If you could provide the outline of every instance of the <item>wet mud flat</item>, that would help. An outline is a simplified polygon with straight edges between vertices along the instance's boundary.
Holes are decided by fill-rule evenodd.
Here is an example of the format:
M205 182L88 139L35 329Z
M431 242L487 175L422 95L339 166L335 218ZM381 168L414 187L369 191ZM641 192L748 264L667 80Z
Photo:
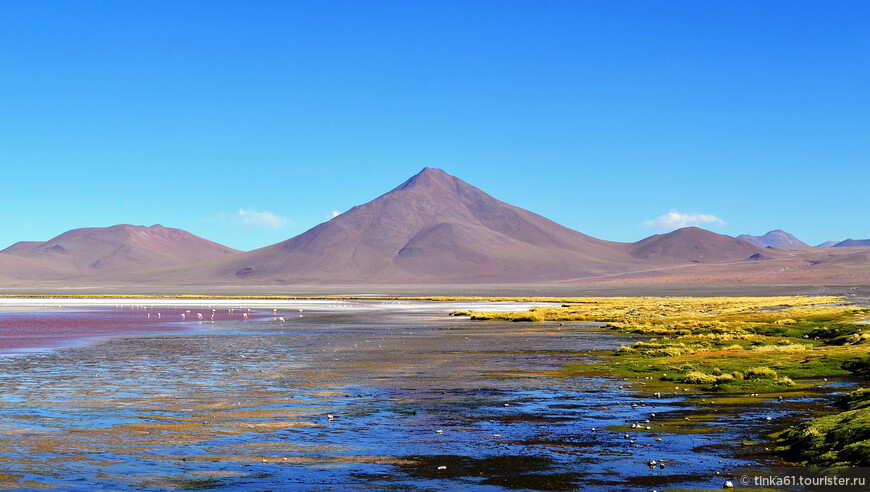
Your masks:
M826 403L816 399L747 403L741 400L706 411L703 399L718 397L675 390L658 398L637 389L645 383L565 371L565 365L596 361L597 354L613 351L627 341L588 323L538 324L471 321L446 315L457 306L423 302L323 302L281 306L277 311L255 307L244 320L235 312L203 320L179 319L185 308L138 308L129 324L152 322L156 309L162 309L161 334L137 333L70 347L0 357L0 488L62 488L108 490L222 489L249 490L321 489L425 490L429 489L644 490L675 488L720 489L733 469L765 466L775 459L765 448L765 436L776 422L790 421ZM99 312L129 309L108 307Z

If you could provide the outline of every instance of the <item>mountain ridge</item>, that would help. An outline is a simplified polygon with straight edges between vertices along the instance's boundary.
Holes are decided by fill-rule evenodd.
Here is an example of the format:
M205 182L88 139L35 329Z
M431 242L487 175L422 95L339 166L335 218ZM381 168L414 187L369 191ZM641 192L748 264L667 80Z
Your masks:
M563 226L537 214L502 201L441 170L427 167L387 192L289 239L244 253L179 230L156 225L150 227L121 224L109 227L72 229L48 241L21 241L0 251L0 281L5 285L43 283L54 285L221 286L375 284L501 284L627 282L676 283L723 282L836 282L870 281L870 256L865 249L852 247L829 248L823 253L817 248L790 248L760 247L752 242L694 227L683 228L630 243L604 241Z

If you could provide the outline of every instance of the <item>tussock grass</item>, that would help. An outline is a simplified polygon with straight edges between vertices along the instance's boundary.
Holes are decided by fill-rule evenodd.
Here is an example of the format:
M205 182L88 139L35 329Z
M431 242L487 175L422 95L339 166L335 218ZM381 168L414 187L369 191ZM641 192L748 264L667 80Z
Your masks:
M763 366L759 366L750 368L743 372L746 378L751 377L773 377L777 376L776 371L768 367Z

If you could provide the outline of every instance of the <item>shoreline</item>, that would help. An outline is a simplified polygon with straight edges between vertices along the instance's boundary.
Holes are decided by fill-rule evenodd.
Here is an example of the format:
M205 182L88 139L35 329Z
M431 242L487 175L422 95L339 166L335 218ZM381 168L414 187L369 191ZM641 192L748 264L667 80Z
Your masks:
M411 312L429 309L435 304L446 314L460 309L480 308L485 301L444 301L322 298L318 299L265 298L143 297L0 297L0 355L21 355L74 347L99 342L108 338L195 332L220 322L260 321L278 317L301 316L308 311L338 309L344 312L366 312L374 309ZM486 309L498 311L526 310L532 307L554 305L546 302L486 302ZM63 321L55 323L48 314L57 314Z
M530 283L526 284L298 284L276 285L190 285L186 286L136 285L82 285L0 286L0 296L26 297L31 296L75 297L80 296L113 297L176 297L180 296L250 298L262 297L354 298L393 297L398 295L409 297L570 297L592 296L597 297L620 296L633 297L656 296L770 296L793 295L840 295L870 297L870 284L855 283L835 284L809 283L777 283L763 284L741 283L710 283L664 284L650 283L606 284Z

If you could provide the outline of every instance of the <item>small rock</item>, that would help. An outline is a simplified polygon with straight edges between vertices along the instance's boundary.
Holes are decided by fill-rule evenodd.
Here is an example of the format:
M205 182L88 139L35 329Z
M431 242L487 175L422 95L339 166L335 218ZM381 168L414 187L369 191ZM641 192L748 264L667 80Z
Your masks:
M723 485L723 488L733 488L734 486L732 482L730 481L725 481Z

